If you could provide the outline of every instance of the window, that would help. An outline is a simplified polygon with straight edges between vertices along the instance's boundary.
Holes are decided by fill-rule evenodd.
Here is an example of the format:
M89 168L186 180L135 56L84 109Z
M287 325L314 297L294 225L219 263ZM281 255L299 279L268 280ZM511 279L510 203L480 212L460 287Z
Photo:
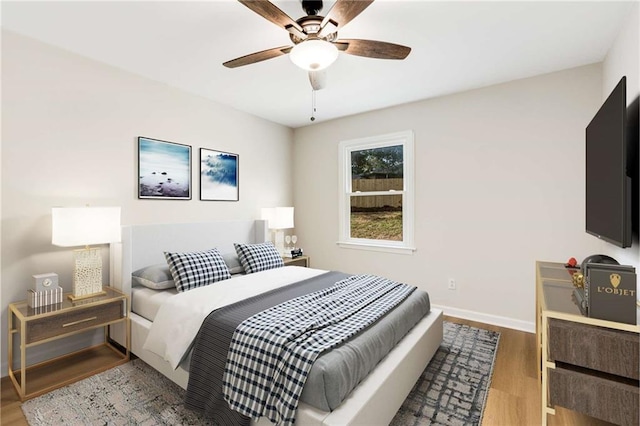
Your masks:
M341 142L339 148L340 174L340 230L339 245L344 247L408 253L413 252L414 200L413 185L414 179L413 160L414 156L413 131L404 132Z

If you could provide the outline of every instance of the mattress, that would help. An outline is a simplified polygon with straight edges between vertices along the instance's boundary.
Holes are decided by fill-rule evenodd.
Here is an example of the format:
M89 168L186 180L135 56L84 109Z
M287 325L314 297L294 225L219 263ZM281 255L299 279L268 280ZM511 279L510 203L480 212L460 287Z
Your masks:
M321 355L316 361L310 371L301 396L300 401L325 411L332 411L337 408L348 395L422 318L430 312L430 302L428 294L417 289L403 302L379 320L343 344Z
M172 296L178 293L176 288L161 290L155 290L140 286L132 287L131 304L131 311L141 316L150 321L154 321L157 313L161 305Z

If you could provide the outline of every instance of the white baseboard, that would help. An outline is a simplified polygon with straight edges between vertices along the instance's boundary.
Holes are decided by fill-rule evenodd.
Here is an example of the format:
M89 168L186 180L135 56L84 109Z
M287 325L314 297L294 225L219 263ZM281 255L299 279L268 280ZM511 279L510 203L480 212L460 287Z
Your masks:
M530 333L535 333L535 323L499 316L473 311L433 304L432 307L443 310L444 314L450 316L475 321L498 326L513 329Z

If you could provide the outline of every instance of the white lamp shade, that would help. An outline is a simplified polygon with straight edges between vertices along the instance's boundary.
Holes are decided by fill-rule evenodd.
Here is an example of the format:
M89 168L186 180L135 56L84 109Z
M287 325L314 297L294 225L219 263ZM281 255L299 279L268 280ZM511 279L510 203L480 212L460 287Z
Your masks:
M318 39L310 39L302 42L293 47L289 55L292 62L300 68L310 71L316 71L324 69L331 65L338 57L339 51L335 45L326 41Z
M261 213L262 219L268 221L268 227L271 229L288 229L294 227L294 207L276 207L274 208L263 208Z
M121 211L120 207L54 207L52 210L52 244L57 246L68 247L99 244L104 244L121 241L120 215Z

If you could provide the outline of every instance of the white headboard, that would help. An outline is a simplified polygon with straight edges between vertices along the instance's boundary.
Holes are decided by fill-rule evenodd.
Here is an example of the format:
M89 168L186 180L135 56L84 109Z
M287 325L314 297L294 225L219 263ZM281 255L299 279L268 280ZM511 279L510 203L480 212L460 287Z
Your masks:
M122 226L122 243L111 244L110 253L110 263L111 285L129 295L131 291L131 273L140 268L154 264L165 263L164 251L187 252L218 248L223 254L236 252L232 243L257 243L267 241L269 236L266 221L262 220L252 220L250 221L225 221L202 223L187 223Z

